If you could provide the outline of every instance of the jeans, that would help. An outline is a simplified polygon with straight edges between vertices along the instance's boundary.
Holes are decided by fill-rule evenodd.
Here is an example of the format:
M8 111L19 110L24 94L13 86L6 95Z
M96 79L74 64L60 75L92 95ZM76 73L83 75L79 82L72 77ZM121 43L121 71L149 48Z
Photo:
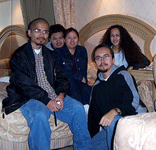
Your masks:
M92 87L90 86L86 83L80 82L82 81L77 81L71 78L68 78L68 79L70 83L70 89L68 95L76 100L80 101L83 105L88 104L89 104L91 91Z
M114 134L116 126L117 121L121 118L123 117L121 116L116 116L114 120L112 121L111 125L107 127L105 125L103 128L103 130L102 130L93 137L91 141L92 146L97 150L109 150L113 149L112 143L114 138Z
M30 99L28 102L23 105L20 109L23 115L26 119L29 127L30 127L30 131L28 139L29 145L30 150L50 150L50 144L51 132L48 120L49 120L51 113L53 116L53 112L48 109L48 107L38 100ZM66 96L64 100L64 108L60 111L55 112L57 119L58 119L64 122L68 123L69 126L73 134L74 150L91 150L93 149L90 142L91 142L91 138L89 132L87 128L87 121L84 108L82 104L68 96Z

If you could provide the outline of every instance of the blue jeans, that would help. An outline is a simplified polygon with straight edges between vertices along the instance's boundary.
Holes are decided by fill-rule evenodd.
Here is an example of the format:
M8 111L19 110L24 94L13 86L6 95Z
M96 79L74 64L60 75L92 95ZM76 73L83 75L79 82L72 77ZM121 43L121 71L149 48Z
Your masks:
M114 136L115 129L117 121L121 118L123 117L121 116L116 116L114 120L112 122L110 126L106 127L94 136L91 141L92 146L97 150L109 150L113 149L112 146L112 144Z
M77 81L71 78L68 78L68 79L70 83L70 89L68 95L76 100L80 101L83 105L88 104L89 104L90 99L91 89L92 89L91 86L90 86L86 83L80 82L82 81Z
M28 139L29 145L30 150L50 150L50 144L51 132L48 120L49 120L51 113L53 116L53 112L49 110L47 106L46 106L41 102L37 100L31 99L27 102L27 103L23 105L20 109L23 115L26 119L29 127L30 127L30 131ZM64 100L64 108L60 111L55 112L56 114L57 119L58 119L64 122L68 123L69 126L73 134L74 150L89 150L93 149L90 144L91 140L89 132L87 128L87 120L85 115L85 111L83 105L79 102L75 100L68 96L66 96Z

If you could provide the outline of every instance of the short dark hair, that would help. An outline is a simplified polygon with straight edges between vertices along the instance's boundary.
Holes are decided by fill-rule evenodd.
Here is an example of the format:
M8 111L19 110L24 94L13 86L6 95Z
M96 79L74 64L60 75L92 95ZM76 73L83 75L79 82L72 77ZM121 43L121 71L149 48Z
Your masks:
M60 24L53 24L55 25L51 25L49 31L49 37L50 39L53 33L62 32L64 36L65 28Z
M64 35L64 39L66 37L68 33L72 32L72 31L76 33L79 39L79 34L77 30L76 29L71 27L72 28L68 28L65 32Z
M96 53L97 49L102 48L108 48L110 51L112 58L114 58L114 53L112 49L112 47L111 49L108 45L104 44L100 44L96 46L93 50L91 58L93 62L94 61L95 63L95 51Z
M40 22L41 23L46 23L49 27L49 23L43 18L37 18L33 20L28 24L28 28L26 32L26 35L29 41L31 39L28 34L28 30L32 30L32 29L36 24Z
M36 24L40 22L45 23L49 26L48 20L47 22L44 18L37 18L33 20L29 23L28 28L28 30L33 28Z

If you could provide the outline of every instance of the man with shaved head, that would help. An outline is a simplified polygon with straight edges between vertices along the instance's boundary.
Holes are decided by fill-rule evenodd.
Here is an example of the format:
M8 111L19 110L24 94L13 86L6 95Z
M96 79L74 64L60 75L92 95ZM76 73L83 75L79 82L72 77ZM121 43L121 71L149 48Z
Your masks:
M68 123L69 126L73 134L74 148L76 150L91 150L92 148L90 144L91 139L87 127L87 122L83 105L79 102L66 95L70 85L67 78L63 72L59 68L56 57L53 52L46 47L44 45L48 37L49 31L49 24L45 19L41 18L37 18L30 23L28 29L28 35L30 38L29 42L20 47L15 51L10 60L11 75L10 84L7 88L8 97L3 100L3 110L6 115L20 108L23 115L26 119L29 127L30 127L30 131L28 139L29 145L30 150L50 150L50 144L51 132L48 120L50 119L50 115L56 115L57 118L62 121Z

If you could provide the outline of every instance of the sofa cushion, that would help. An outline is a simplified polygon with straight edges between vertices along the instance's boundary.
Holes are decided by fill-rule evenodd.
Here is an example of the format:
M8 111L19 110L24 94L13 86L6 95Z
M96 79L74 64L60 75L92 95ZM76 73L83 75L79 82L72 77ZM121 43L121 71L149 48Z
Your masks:
M147 108L148 112L154 112L155 111L154 104L152 97L152 90L150 89L151 83L152 82L148 81L143 80L138 86L138 92L140 96L141 101L144 103Z
M97 77L97 68L95 63L90 61L89 63L88 61L88 66L87 75L88 83L91 87L93 85Z

